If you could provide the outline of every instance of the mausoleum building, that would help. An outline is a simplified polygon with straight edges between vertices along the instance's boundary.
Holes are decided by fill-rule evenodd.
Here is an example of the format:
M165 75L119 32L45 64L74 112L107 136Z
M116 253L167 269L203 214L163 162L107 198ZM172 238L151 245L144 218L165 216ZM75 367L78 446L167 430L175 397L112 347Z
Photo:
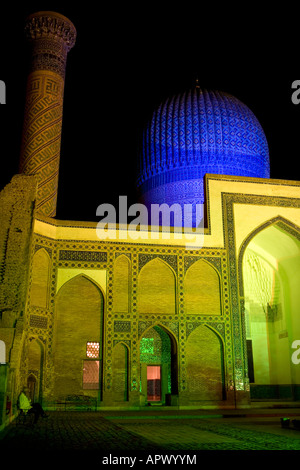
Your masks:
M182 209L182 220L172 216L168 226L161 218L156 226L151 219L136 230L127 224L107 225L102 233L97 222L59 220L55 218L60 152L64 79L67 54L75 43L76 29L67 18L52 12L40 12L29 17L26 23L27 38L32 42L32 63L28 81L20 169L0 194L0 402L3 424L15 414L18 395L24 386L29 388L32 399L49 409L92 403L96 410L113 408L142 409L147 406L187 408L237 408L250 406L252 400L300 400L300 366L292 357L300 337L300 182L271 179L268 146L263 129L250 109L236 98L220 91L202 90L199 85L170 97L156 109L144 130L137 185L141 202L150 213L153 205Z

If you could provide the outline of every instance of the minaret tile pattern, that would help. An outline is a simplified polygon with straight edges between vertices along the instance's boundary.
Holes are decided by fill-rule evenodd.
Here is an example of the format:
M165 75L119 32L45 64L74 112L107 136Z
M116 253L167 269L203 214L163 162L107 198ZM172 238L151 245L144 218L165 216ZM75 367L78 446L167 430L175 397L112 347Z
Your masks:
M33 14L28 17L25 24L25 34L31 45L31 68L28 76L22 142L19 172L25 174L38 176L38 186L36 208L37 213L49 217L54 217L56 213L61 140L63 108L64 83L67 55L70 49L74 46L76 38L76 29L70 20L58 13L45 11Z

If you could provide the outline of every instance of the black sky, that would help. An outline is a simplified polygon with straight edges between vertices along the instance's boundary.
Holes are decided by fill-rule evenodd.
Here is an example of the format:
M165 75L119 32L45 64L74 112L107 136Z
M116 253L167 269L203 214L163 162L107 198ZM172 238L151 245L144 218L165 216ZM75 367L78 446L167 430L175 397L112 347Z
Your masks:
M24 21L27 14L42 10L53 10L65 15L74 23L78 34L76 44L68 55L65 90L64 113L57 218L75 220L96 220L96 207L102 203L117 204L119 195L127 195L129 204L136 202L135 185L138 144L143 125L155 106L162 100L193 85L197 76L201 87L216 89L233 94L252 110L262 125L268 140L271 164L271 178L300 180L299 160L300 150L300 106L293 105L291 85L300 75L296 36L298 28L296 12L262 12L252 7L231 11L227 8L222 11L215 3L206 9L205 4L195 3L168 7L162 2L117 3L71 2L38 2L26 2L26 7L7 7L1 18L1 58L0 79L5 81L7 93L6 105L0 107L1 156L2 168L0 180L1 189L18 170L18 164L24 105L26 77L28 63L27 48L23 33Z

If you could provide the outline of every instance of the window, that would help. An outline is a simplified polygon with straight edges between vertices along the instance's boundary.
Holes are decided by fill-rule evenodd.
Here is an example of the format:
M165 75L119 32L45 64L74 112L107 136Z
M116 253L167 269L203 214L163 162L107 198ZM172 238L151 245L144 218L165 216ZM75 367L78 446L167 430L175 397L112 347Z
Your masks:
M97 342L88 342L87 344L86 353L87 357L91 358L99 358L99 350L100 344Z
M100 343L96 342L88 342L86 346L86 356L88 359L83 361L83 389L99 389L99 364L99 360Z

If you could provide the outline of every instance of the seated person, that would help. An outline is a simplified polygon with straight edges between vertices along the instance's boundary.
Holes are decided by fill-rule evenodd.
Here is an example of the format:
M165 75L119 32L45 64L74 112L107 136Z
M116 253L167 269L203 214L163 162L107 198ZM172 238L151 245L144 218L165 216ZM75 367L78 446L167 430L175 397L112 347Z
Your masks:
M34 415L34 422L35 424L38 420L41 415L44 418L48 417L39 403L33 403L32 405L30 400L27 396L27 390L29 389L23 389L23 390L20 395L18 400L19 402L19 409L23 411L25 414L28 413L33 413Z

